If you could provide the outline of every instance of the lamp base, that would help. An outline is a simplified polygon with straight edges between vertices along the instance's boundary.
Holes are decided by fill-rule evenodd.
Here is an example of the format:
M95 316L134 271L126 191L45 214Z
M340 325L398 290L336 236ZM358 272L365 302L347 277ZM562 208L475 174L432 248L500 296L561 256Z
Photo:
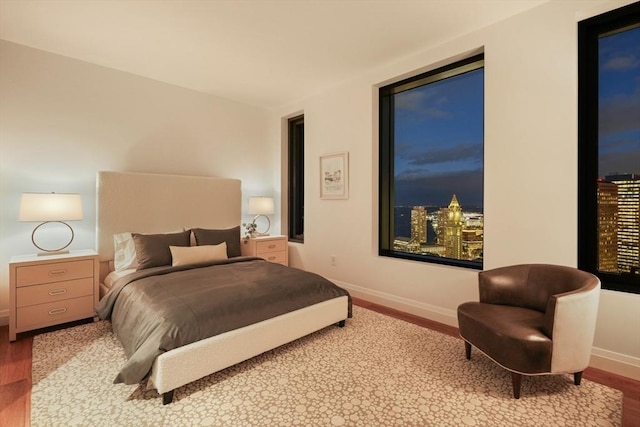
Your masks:
M58 255L69 254L69 250L60 250L58 251L47 251L39 252L38 251L37 256L45 256Z
M263 236L269 236L270 225L270 220L268 216L261 214L255 216L253 220L254 228L255 231L252 233L252 237ZM257 228L256 221L259 217L263 217L265 218L267 222L267 226L264 232L257 231Z
M66 249L72 242L74 238L74 232L71 226L65 222L61 221L46 221L34 228L31 236L32 242L34 246L42 251L38 253L38 256L66 254L70 252ZM62 224L69 228L71 234L70 239L64 246L54 249L49 250L40 246L36 242L35 235L37 230L44 225L48 224L49 223L57 222Z

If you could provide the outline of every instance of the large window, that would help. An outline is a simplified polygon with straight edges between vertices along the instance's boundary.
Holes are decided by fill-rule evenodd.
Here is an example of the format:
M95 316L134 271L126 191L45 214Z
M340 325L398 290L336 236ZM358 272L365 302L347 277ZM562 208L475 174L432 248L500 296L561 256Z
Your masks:
M383 87L379 90L380 148L379 177L380 205L379 255L482 269L483 255L483 222L484 66L483 55L478 55L436 70Z
M299 116L288 120L288 236L290 241L300 242L304 242L304 116Z
M607 289L640 293L640 3L635 4L583 21L579 25L579 237L578 252L580 268L597 274Z

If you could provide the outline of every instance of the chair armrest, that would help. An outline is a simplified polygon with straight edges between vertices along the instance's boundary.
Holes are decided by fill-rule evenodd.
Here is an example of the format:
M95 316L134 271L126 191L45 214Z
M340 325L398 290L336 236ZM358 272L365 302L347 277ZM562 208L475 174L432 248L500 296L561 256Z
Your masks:
M549 300L544 320L543 331L551 338L553 343L552 372L579 372L588 366L595 331L600 291L600 281L596 279L583 288L577 290L551 296Z

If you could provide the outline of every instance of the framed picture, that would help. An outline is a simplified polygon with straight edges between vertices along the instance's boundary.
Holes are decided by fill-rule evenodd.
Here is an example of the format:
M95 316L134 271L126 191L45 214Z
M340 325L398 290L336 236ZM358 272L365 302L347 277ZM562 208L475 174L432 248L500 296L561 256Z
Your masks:
M320 195L321 199L348 199L348 180L349 176L348 165L348 152L344 152L322 156L320 158Z

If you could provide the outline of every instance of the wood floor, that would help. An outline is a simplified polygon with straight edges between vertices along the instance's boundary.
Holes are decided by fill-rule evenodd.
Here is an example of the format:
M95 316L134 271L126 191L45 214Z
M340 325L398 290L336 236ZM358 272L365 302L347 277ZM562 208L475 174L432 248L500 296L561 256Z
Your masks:
M0 327L0 426L20 427L30 425L31 373L33 337L28 334L21 334L16 342L8 343L8 327ZM623 404L623 427L640 427L640 381L636 381L595 368L588 368L584 373L583 378L620 390L624 393ZM359 306L373 310L389 316L401 319L439 332L458 337L458 332L457 328L436 322L362 300L354 298L354 303ZM461 343L461 352L463 347Z

